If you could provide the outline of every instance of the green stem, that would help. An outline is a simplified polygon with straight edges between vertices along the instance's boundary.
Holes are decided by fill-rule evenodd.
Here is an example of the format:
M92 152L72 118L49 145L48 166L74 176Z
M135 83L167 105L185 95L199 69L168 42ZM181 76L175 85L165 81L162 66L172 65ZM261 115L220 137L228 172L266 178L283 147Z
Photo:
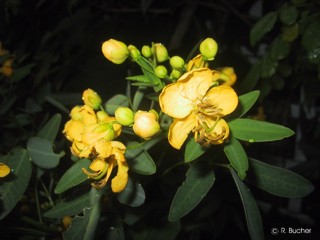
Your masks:
M86 227L87 230L84 235L83 240L93 240L95 236L96 230L99 220L101 212L101 202L102 190L98 190L94 188L92 188L90 194L90 199L92 206L92 208L88 223L88 224Z

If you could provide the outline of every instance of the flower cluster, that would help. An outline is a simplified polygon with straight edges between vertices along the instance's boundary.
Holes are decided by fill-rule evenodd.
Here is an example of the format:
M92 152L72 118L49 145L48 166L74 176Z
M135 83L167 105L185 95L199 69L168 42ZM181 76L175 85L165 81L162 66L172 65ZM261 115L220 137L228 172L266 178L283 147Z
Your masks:
M88 170L83 168L84 173L88 175L89 178L93 180L92 186L99 189L104 187L111 175L113 169L117 166L117 173L111 182L111 188L113 192L119 192L124 189L128 181L128 166L124 155L126 148L123 143L113 140L120 135L122 127L116 120L115 117L111 117L104 111L99 109L101 102L101 98L92 89L87 89L83 94L83 100L86 105L80 106L75 106L71 111L70 115L71 119L66 123L63 132L68 140L72 142L71 151L75 156L92 160Z

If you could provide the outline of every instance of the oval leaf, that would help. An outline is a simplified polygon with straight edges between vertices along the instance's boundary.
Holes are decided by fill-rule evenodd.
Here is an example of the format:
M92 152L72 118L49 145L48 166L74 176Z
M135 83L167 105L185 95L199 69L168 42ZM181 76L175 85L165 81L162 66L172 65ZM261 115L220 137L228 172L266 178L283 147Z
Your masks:
M252 240L262 240L264 239L264 235L263 226L260 213L256 202L250 191L246 186L239 178L235 172L231 167L230 169L231 173L238 190L241 198L245 213L247 224L248 229Z
M10 213L17 203L21 198L25 191L28 185L31 176L32 170L31 162L30 162L28 154L26 150L21 148L14 148L8 155L4 163L8 165L12 169L10 174L3 179L1 179L0 192L0 201L1 205L0 220L1 220Z
M248 162L248 158L246 153L241 144L237 139L231 137L230 142L228 142L224 147L224 151L232 167L237 171L238 175L242 180L246 177L246 170L247 172L249 166Z
M250 42L253 47L266 33L267 33L272 30L277 19L278 13L273 11L260 18L259 20L252 28L250 34Z
M250 161L250 174L247 179L250 183L261 189L270 193L277 196L289 198L299 198L304 197L311 193L314 190L314 186L306 179L300 175L289 170L278 167L253 159L249 159Z
M190 162L196 159L206 152L207 148L204 147L200 144L196 142L195 142L194 138L189 138L189 140L187 142L184 154L184 158L185 162Z
M233 137L238 139L247 141L252 142L262 142L280 140L291 136L295 133L290 129L281 125L271 123L267 122L250 119L235 119L228 123L232 133Z
M91 162L89 159L80 159L67 170L61 178L58 183L54 191L57 195L87 180L88 179L87 175L83 173L82 168L88 168Z
M117 94L108 100L105 104L105 108L107 113L111 115L115 115L114 114L117 108L122 107L128 107L129 105L129 100L127 96L121 94Z
M204 161L193 162L186 174L186 180L178 189L171 204L168 217L169 221L175 221L179 219L188 214L191 210L195 208L206 195L213 185L215 179L215 175L212 169L210 169Z
M33 163L42 168L47 169L55 168L59 164L60 158L64 155L64 151L59 154L54 153L52 147L53 149L53 143L49 140L36 137L33 137L28 140L27 145L27 149L29 153Z
M145 200L145 192L140 183L130 178L129 177L128 182L124 190L121 192L117 194L117 199L123 204L133 207L137 207L143 204Z
M54 141L59 130L60 125L61 121L61 114L54 114L56 115L52 116L50 120L46 123L44 127L43 126L39 132L38 131L37 137L44 139L46 139L52 142Z

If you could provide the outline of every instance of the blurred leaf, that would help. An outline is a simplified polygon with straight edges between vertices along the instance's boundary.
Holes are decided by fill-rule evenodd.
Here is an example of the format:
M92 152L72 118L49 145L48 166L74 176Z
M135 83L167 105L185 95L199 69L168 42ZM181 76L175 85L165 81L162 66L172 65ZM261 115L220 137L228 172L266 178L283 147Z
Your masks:
M76 197L77 198L70 198L67 200L56 205L48 211L44 213L44 217L51 218L62 218L65 216L72 216L81 213L85 208L89 208L91 206L90 203L90 195L91 194L87 193Z
M231 173L238 190L242 201L246 218L248 228L250 236L252 240L262 240L264 239L264 235L263 226L259 209L255 200L250 191L246 186L239 178L235 172L231 167L230 169Z
M237 119L233 120L228 123L233 136L238 139L247 141L252 142L260 142L280 140L291 136L295 133L290 129L281 125L271 123L267 122L249 119L242 119Z
M299 34L299 24L295 23L297 24L295 24L291 26L285 27L283 30L282 39L287 42L292 42L297 39L297 38Z
M177 237L181 229L181 225L179 221L171 222L170 222L160 219L159 218L158 223L156 226L148 226L147 234L146 238L143 239L146 240L173 240L177 239Z
M13 95L15 96L11 96L9 99L5 99L1 102L0 107L0 115L2 115L6 114L8 110L10 110L13 105L15 102L17 98L17 96Z
M45 100L63 112L69 114L69 109L65 107L62 103L55 99L52 95L49 95L45 97Z
M105 107L106 111L109 115L114 115L115 112L117 108L122 107L128 107L129 105L129 100L127 96L121 94L117 94L111 98L105 103Z
M135 113L139 108L140 104L144 97L145 92L146 88L147 87L140 86L136 91L133 99L132 109Z
M186 174L186 179L183 183L178 189L175 195L170 207L168 219L172 222L178 220L189 213L193 209L195 208L206 195L213 185L215 179L215 175L212 169L208 167L206 162L202 161L197 161L192 164Z
M190 162L196 159L206 152L207 148L204 147L200 144L196 142L195 141L193 137L189 138L186 144L186 146L184 154L184 161L186 162Z
M285 7L281 9L280 14L280 19L284 24L289 25L290 25L296 22L298 16L298 12L296 7L294 6L285 6Z
M53 144L51 141L37 137L32 137L28 140L27 145L27 149L31 158L32 162L38 166L45 169L49 169L57 167L59 163L60 159L64 154L64 152L57 154L53 152Z
M235 111L233 112L228 116L226 117L229 119L235 118L239 118L243 116L246 112L250 110L251 108L255 103L259 96L260 92L261 91L255 90L242 95L238 97L239 103L238 101L238 105Z
M278 14L277 13L277 12L272 11L265 15L257 21L253 27L252 28L250 34L250 42L253 47L266 33L267 33L272 30L277 19Z
M238 140L233 137L230 140L230 142L226 143L224 147L224 151L232 167L237 171L238 175L241 179L244 179L249 166L248 162L248 158L246 153L241 144Z
M287 198L301 198L306 196L311 193L314 189L314 187L308 180L292 171L278 167L250 158L250 173L246 180L257 187L274 195Z
M34 99L30 98L27 98L26 100L25 111L28 113L36 113L41 111L42 109L41 105L37 103Z
M251 68L247 74L246 75L244 79L241 83L239 87L243 93L246 92L253 90L257 83L260 76L261 62L259 61L257 61Z
M13 76L12 74L11 81L13 82L17 82L24 78L28 75L30 74L31 70L36 64L32 63L30 64L29 64L20 68L14 69Z
M61 114L56 114L51 117L51 118L40 130L37 135L37 137L44 139L46 139L52 142L54 141L59 130L60 125L61 121Z
M260 72L260 76L263 78L268 78L272 77L275 73L278 65L277 61L270 56L270 54L267 54L262 58Z
M20 201L22 196L26 190L27 186L28 186L32 171L31 162L30 162L28 154L26 150L21 148L15 148L8 154L4 163L8 165L11 169L11 173L7 176L1 180L0 189L0 201L1 207L0 220L1 220L10 213L13 208L14 208L18 201Z
M141 205L145 202L145 192L140 183L129 177L128 182L124 190L121 192L117 194L117 199L118 199L120 203L133 207L137 207Z
M125 153L125 156L129 165L130 169L131 170L137 173L146 175L150 175L155 173L156 171L156 166L152 158L148 153L141 145L141 144L135 141L134 141L127 143L127 149Z
M320 25L319 21L315 21L308 27L302 37L302 47L306 49L308 53L308 57L311 62L319 62L320 56L320 40L319 42L320 36Z
M284 41L281 37L277 37L271 44L270 57L275 60L280 60L286 58L290 51L290 46L288 42Z
M83 173L82 168L88 168L91 162L89 159L80 159L67 170L61 178L58 183L54 191L57 195L71 188L80 184L88 179L87 174Z

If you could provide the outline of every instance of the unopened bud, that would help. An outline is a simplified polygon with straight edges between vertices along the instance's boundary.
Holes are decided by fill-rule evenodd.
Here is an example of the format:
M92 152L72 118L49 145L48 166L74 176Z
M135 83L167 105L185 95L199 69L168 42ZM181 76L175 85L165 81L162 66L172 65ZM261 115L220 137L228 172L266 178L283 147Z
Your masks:
M143 46L141 52L142 50L142 55L147 58L150 58L152 56L152 52L150 46L146 45Z
M168 57L168 52L165 46L160 43L156 43L155 45L154 43L154 54L156 58L156 61L160 63L165 61L168 60L169 56Z
M176 79L180 78L181 74L182 75L180 71L175 69L173 69L170 75L171 78Z
M128 46L129 53L132 58L133 59L135 60L139 58L141 54L140 53L140 52L135 46L131 45Z
M120 107L116 109L115 113L115 117L118 122L122 125L125 126L129 126L133 124L134 118L134 114L132 110L130 108L126 107Z
M166 67L162 65L158 65L155 69L155 71L156 75L160 78L165 78L167 75L167 71Z
M129 51L127 45L122 42L112 39L109 40L104 42L102 46L102 51L105 57L112 62L116 64L120 64L124 62L129 55Z
M158 117L157 113L153 110L152 110L148 112L140 110L136 112L134 119L133 132L134 130L135 134L144 139L147 140L149 139L157 133L158 133L160 129L160 125L158 122Z
M96 110L99 109L102 101L100 97L96 92L89 88L83 92L83 95L82 99L86 105Z
M170 58L170 65L171 65L173 69L177 69L179 70L183 68L185 63L184 60L185 59L183 59L179 56L174 56Z
M203 59L209 61L213 60L217 52L218 48L217 42L214 39L210 38L206 38L205 40L201 42L200 47L200 52L202 55Z

